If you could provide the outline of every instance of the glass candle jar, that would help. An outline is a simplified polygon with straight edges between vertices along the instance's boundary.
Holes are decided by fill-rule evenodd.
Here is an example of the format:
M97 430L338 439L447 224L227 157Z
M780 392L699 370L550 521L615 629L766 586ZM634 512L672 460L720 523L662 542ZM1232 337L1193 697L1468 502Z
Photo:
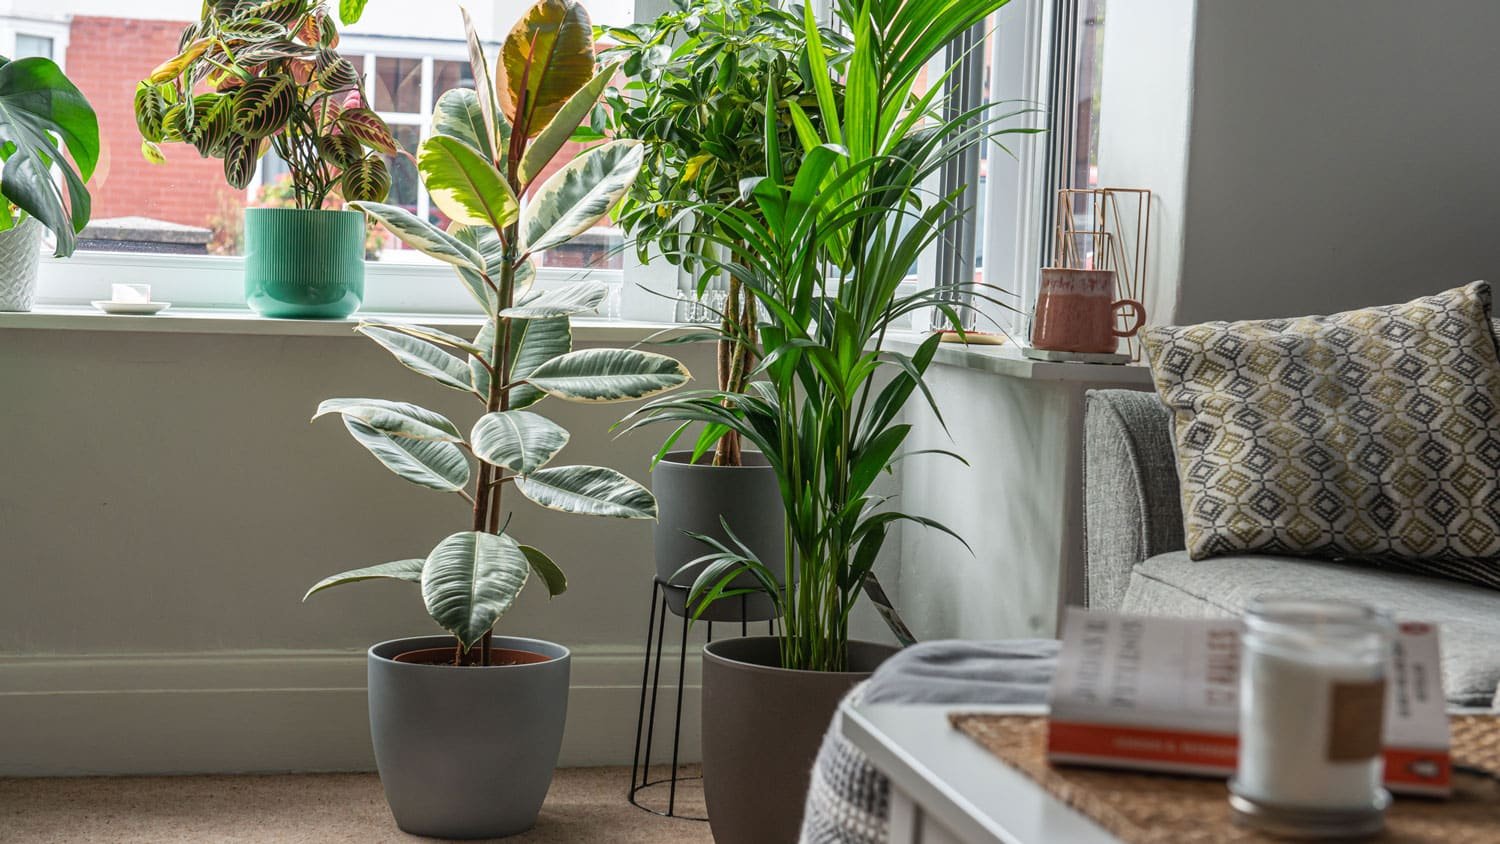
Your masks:
M1395 629L1389 617L1367 606L1348 602L1263 598L1252 603L1246 612L1242 636L1239 751L1236 777L1229 786L1237 821L1281 834L1309 837L1346 837L1380 830L1390 797L1383 787L1383 734L1387 668Z

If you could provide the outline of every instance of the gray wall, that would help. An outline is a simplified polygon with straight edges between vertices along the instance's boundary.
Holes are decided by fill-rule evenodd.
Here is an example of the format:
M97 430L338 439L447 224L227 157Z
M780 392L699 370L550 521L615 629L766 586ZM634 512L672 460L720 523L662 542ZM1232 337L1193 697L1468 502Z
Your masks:
M1405 300L1481 278L1500 279L1500 237L1496 237L1494 139L1500 136L1500 90L1495 86L1494 33L1500 30L1500 5L1484 0L1451 0L1427 6L1384 0L1280 0L1246 4L1219 0L1112 3L1106 28L1100 163L1102 183L1150 187L1159 191L1157 272L1153 322L1185 322L1316 313Z
M406 370L365 338L209 335L0 329L0 443L0 555L6 582L0 601L0 772L140 771L363 767L369 764L363 696L363 648L382 639L436 631L410 583L358 583L299 602L307 587L326 574L379 561L424 555L439 539L468 525L466 501L397 480L351 439L336 419L307 422L320 399L337 395L412 399L471 423L479 406ZM550 639L575 648L574 691L566 763L623 762L629 758L651 573L651 523L570 516L543 510L510 493L513 535L547 550L569 575L571 589L554 601L534 582L497 627L502 632ZM607 429L629 406L583 406L550 400L540 407L574 433L564 459L613 466L642 481L663 429L612 439ZM675 348L698 378L712 378L711 348Z

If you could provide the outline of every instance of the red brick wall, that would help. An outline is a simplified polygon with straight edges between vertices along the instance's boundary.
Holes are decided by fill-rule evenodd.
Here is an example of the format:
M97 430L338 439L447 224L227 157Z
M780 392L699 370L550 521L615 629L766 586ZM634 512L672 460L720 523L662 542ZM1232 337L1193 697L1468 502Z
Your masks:
M168 164L153 165L143 159L133 112L134 86L158 64L174 55L185 21L178 22L80 16L73 18L66 61L68 75L86 95L99 116L102 149L100 165L89 185L96 219L138 215L189 225L208 227L210 218L219 212L221 200L242 205L243 194L224 183L221 161L201 158L195 149L185 144L164 144Z

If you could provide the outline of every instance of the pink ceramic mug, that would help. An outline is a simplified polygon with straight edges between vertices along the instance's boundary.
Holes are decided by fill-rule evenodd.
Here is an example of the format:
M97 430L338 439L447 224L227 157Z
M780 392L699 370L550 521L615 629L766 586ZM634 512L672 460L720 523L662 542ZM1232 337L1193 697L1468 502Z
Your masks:
M1114 271L1055 268L1043 268L1032 328L1032 346L1038 349L1080 353L1115 353L1119 338L1134 336L1142 326L1145 314L1142 304L1136 300L1114 299L1116 281ZM1132 308L1135 322L1127 331L1115 328L1115 313L1122 307Z

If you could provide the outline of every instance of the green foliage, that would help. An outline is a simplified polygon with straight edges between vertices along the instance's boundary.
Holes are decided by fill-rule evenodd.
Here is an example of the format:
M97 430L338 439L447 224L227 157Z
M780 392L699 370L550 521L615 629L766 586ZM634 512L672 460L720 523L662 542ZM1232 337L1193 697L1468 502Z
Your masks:
M226 183L241 189L247 186L261 157L272 147L288 165L297 208L318 209L336 191L346 200L382 201L389 192L392 177L380 153L395 154L398 148L387 125L365 105L360 78L352 63L335 50L339 36L329 12L320 0L260 0L256 2L205 2L200 19L183 30L178 53L161 64L136 89L134 109L145 158L154 163L165 163L164 142L188 142L204 157L222 158ZM365 4L359 0L341 0L340 11L345 24L357 20Z
M11 61L0 56L0 162L4 162L0 190L9 205L0 216L0 231L8 230L21 220L13 208L36 218L56 235L56 256L65 257L75 250L77 233L89 222L91 198L85 184L95 170L100 150L97 116L83 95L51 59L32 57ZM54 167L63 175L61 185L52 177Z
M632 234L644 261L653 249L667 260L698 272L698 295L720 274L712 271L719 243L726 239L712 216L680 213L696 202L722 206L739 202L742 181L766 174L767 132L774 134L781 172L795 176L804 155L794 120L794 109L813 110L813 126L817 125L815 79L836 77L845 65L850 45L836 30L823 29L818 49L810 49L799 6L790 11L766 0L677 0L677 8L653 21L604 31L619 44L606 51L605 58L619 60L629 79L624 88L607 92L609 130L614 136L641 140L645 149L644 166L621 211L620 224ZM725 340L719 350L718 388L730 392L743 391L750 371L755 315L738 280L730 277L724 311L719 315ZM738 439L731 431L716 451L715 464L738 464ZM836 99L842 92L842 82L829 83ZM749 334L745 343L732 338Z
M490 631L534 572L553 596L566 590L566 576L548 555L511 537L500 498L507 486L542 507L573 513L635 519L655 518L655 502L647 488L610 467L551 464L569 441L568 431L530 408L549 396L582 403L646 398L685 384L689 375L679 362L660 354L622 349L573 350L568 316L591 310L604 298L603 286L585 283L528 292L536 273L530 253L560 245L606 218L636 177L642 160L638 141L617 141L592 150L533 186L561 145L548 140L571 135L591 109L601 89L587 12L572 0L542 0L530 9L502 45L503 64L492 88L489 61L471 27L468 33L473 76L482 87L445 92L437 101L431 135L416 157L423 184L454 221L446 231L400 208L375 202L353 202L409 246L452 265L485 314L485 325L470 339L422 326L366 321L359 329L405 366L444 387L470 394L484 408L466 438L448 418L410 403L364 398L328 399L316 415L339 414L354 437L395 474L417 485L455 493L470 504L470 528L441 540L415 571L409 560L352 570L323 580L311 590L374 578L418 579L430 616L457 638L457 662L488 664ZM529 192L533 198L523 214L516 199Z
M969 147L1024 128L999 128L1006 115L991 116L986 108L945 121L933 106L943 80L931 81L928 93L916 93L918 75L945 44L995 11L1006 0L839 0L836 10L853 36L841 98L826 76L814 76L816 104L794 108L803 158L795 172L786 168L777 125L767 124L763 175L745 182L742 201L691 203L687 209L712 221L726 257L713 264L739 281L766 313L755 335L737 330L735 341L753 344L760 377L741 392L703 391L656 399L632 417L631 426L661 421L735 431L762 451L777 476L787 520L785 589L742 543L708 540L708 566L692 587L690 602L708 602L736 592L729 583L748 572L779 606L783 617L782 664L786 668L839 671L845 667L849 616L894 521L907 521L947 531L931 519L894 510L873 484L896 459L911 428L896 421L903 403L918 390L931 403L922 378L940 339L934 334L912 355L878 350L891 325L913 313L934 307L961 331L958 316L944 299L954 291L943 287L903 295L899 288L919 254L944 234L945 215L976 200L962 192L934 197L923 182ZM820 56L822 35L809 12L803 21L809 53ZM957 287L990 298L972 282Z

